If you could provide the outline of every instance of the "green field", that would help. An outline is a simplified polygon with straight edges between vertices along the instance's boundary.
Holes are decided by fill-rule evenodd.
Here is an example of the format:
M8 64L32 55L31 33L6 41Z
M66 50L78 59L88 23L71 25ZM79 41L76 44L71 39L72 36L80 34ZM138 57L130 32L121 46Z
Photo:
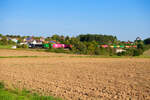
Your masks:
M5 89L3 83L0 82L0 100L60 100L62 99L51 97L53 96L41 96L35 93L34 94L29 92L30 91L25 90L25 89L21 91L17 89L15 90L11 90Z
M0 45L0 49L11 49L12 45Z

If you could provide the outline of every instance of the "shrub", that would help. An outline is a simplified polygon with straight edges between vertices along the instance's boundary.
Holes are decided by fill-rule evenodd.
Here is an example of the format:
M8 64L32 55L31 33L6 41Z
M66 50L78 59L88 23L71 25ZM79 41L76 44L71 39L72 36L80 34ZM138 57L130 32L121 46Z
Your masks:
M24 44L22 45L17 45L17 48L28 48L28 45Z
M65 50L62 48L56 48L58 49L52 48L48 48L50 49L45 50L49 52L62 53L70 53L70 51L69 50Z
M109 48L100 48L100 55L109 55Z
M3 89L4 87L4 83L2 82L0 82L0 89Z
M28 48L28 45L24 44L23 43L22 48Z
M97 48L95 50L95 55L100 55L100 50L101 49Z
M137 47L137 49L144 49L144 45L142 44L138 44Z
M138 56L142 54L143 54L143 50L141 49L135 49L133 52L133 56Z
M125 56L126 54L126 52L119 52L118 51L117 56Z
M53 50L57 53L65 53L65 50L61 48L60 48Z

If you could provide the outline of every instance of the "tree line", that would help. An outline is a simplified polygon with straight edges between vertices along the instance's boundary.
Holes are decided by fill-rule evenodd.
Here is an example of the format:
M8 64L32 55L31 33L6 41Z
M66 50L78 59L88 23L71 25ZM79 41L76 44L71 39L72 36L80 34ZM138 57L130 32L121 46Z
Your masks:
M71 47L67 52L72 53L78 54L93 55L107 55L111 56L115 55L122 56L122 55L127 56L137 56L143 54L144 51L150 48L150 38L148 38L144 40L136 40L132 42L137 45L137 48L123 48L127 51L126 52L116 53L116 48L112 48L108 47L109 48L103 48L98 45L102 45L105 44L112 45L125 44L125 42L123 41L118 40L116 36L109 35L95 34L82 34L78 36L74 37L72 37L60 35L55 34L55 35L48 37L45 38L45 41L49 41L54 40L59 43L63 44L72 45L72 49ZM18 38L19 42L20 43L24 38L31 37L29 36L23 36L15 35L17 36L10 35L2 36L4 35L0 34L1 39L0 40L0 45L16 44L10 40L7 40L7 37L16 38ZM62 49L59 49L49 48L48 51L61 52L66 52L66 51ZM32 38L38 39L41 37L34 37ZM128 41L129 43L131 42L129 41ZM27 47L26 45L25 47Z

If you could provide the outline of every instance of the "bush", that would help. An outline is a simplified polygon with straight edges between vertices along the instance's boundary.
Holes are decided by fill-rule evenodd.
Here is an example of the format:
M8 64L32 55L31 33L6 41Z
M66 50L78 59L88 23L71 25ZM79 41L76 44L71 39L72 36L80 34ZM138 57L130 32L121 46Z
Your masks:
M135 49L133 52L133 56L141 56L139 55L143 54L143 50L141 49Z
M100 48L96 48L95 51L95 55L100 55L101 51L100 53Z
M57 53L65 53L65 50L61 48L60 48L53 50Z
M109 55L109 50L111 49L107 48L100 48L100 55Z
M119 52L118 51L117 56L125 56L126 54L126 52Z
M22 45L17 45L17 48L28 48L28 45L24 44Z
M142 44L137 44L137 49L142 49L143 50L144 49L144 45Z
M28 45L23 44L22 47L23 48L28 48Z
M0 89L3 89L4 87L4 83L2 82L0 82Z
M115 48L111 49L113 48L108 48L107 51L109 54L109 56L112 56L116 54L116 49Z
M62 48L56 48L58 49L52 48L50 48L45 51L49 52L62 53L70 53L70 51L69 50L65 50Z

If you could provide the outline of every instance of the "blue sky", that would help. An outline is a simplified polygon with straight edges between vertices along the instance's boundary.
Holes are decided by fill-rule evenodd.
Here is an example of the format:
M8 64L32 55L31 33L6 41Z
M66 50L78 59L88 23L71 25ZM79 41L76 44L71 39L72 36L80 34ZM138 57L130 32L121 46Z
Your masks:
M50 36L54 34L65 35L75 36L79 34L87 33L104 34L113 35L117 36L119 40L133 40L139 36L144 39L150 36L150 0L0 0L0 33L5 34L27 35L44 36Z

